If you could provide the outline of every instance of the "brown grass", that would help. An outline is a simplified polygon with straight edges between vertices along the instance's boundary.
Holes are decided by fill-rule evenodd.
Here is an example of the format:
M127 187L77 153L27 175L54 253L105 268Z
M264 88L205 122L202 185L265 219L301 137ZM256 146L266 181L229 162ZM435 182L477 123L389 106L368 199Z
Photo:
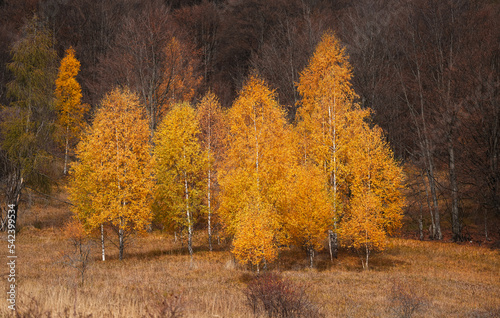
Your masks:
M98 247L93 253L94 260L86 274L85 286L79 286L76 270L61 265L61 253L68 251L69 244L62 236L62 227L69 215L67 205L58 201L37 200L31 208L24 206L20 219L22 228L16 239L17 265L16 264L18 313L32 311L33 316L49 313L54 317L91 315L95 317L149 317L174 300L183 307L185 317L252 317L251 310L245 305L244 288L253 275L246 267L235 264L227 248L222 246L212 253L206 250L206 236L198 234L195 241L195 255L192 263L181 243L174 243L172 237L155 232L137 238L125 251L125 261L117 261L117 248L107 244L107 261L100 261ZM363 271L358 257L348 251L341 251L338 259L331 263L325 251L316 258L316 268L310 271L306 254L296 250L284 251L270 269L280 271L283 276L306 287L309 298L318 305L325 317L395 317L399 304L394 300L395 286L401 286L422 303L413 317L496 317L500 312L500 251L481 247L448 243L430 242L394 238L390 240L387 250L371 258L371 270ZM3 295L6 295L8 269L6 265L0 265ZM1 238L2 264L6 263L7 243L3 232ZM0 300L0 316L9 316L6 300Z

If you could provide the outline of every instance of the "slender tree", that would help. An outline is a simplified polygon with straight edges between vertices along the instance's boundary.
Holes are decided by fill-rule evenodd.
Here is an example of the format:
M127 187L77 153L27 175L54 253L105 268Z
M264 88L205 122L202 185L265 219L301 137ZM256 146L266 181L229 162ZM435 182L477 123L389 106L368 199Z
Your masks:
M195 222L202 207L202 201L205 185L202 178L206 159L199 142L198 137L200 128L195 111L190 104L176 104L160 124L156 133L154 143L155 169L157 181L155 192L154 209L157 216L169 229L178 232L187 231L189 252L192 258L193 252L192 241Z
M367 268L371 250L383 248L385 236L400 226L402 214L403 198L400 192L402 185L402 171L393 159L393 155L388 146L383 142L384 138L378 126L369 126L370 109L362 109L355 102L356 95L350 83L352 75L347 55L334 34L326 32L318 46L308 66L302 73L298 88L303 97L302 105L298 112L299 154L303 166L312 165L323 170L324 182L332 202L330 215L331 219L329 234L330 256L334 258L337 247L337 234L340 234L340 241L345 245L359 249L363 245L366 253L366 261L362 265ZM362 237L363 232L364 242L360 241Z
M63 142L65 151L64 160L64 166L63 173L67 175L68 157L69 149L72 145L73 141L77 139L84 125L84 116L90 106L81 103L82 94L80 84L77 82L76 77L80 69L80 62L76 59L74 50L71 46L66 52L65 56L62 60L59 69L58 77L56 80L56 88L55 92L56 100L56 109L59 115L58 121L59 127L63 136Z
M133 232L143 232L152 219L150 208L151 190L153 186L152 165L147 119L139 103L138 97L127 89L115 89L104 98L91 126L82 139L77 148L77 156L79 160L72 168L69 190L74 212L89 230L108 223L116 229L118 234L119 259L122 260L127 236Z
M357 107L353 102L356 96L350 82L352 75L351 69L346 52L335 35L327 31L318 45L314 54L305 70L301 74L298 89L303 98L301 106L298 111L298 122L297 127L300 138L300 155L304 164L311 163L323 169L324 177L333 203L331 212L332 226L329 230L329 240L330 254L332 261L335 256L338 244L336 228L342 212L340 191L347 139L344 131L349 113L356 111Z
M213 216L218 204L218 197L214 194L218 194L218 171L222 154L222 143L225 133L225 127L224 122L225 116L222 111L221 106L217 98L213 93L209 92L204 97L198 106L197 113L197 117L200 124L200 134L199 138L201 145L206 157L205 175L206 179L206 198L205 198L207 213L207 225L209 249L212 251L212 244Z
M373 251L382 251L386 245L386 237L401 227L402 213L404 198L401 192L403 185L403 174L402 170L393 158L393 153L385 142L380 128L376 126L370 127L364 122L362 117L353 116L347 129L350 136L347 151L347 157L345 187L349 195L342 216L339 231L342 244L355 249L359 254L364 268L369 269L369 257Z
M13 78L7 85L7 93L12 101L6 111L5 120L2 124L2 148L7 159L7 171L4 184L8 208L15 211L14 220L17 220L18 207L23 189L27 186L36 188L42 191L49 191L51 182L50 171L51 156L49 151L52 144L54 123L55 119L53 93L56 74L56 54L53 48L53 37L36 15L23 28L21 37L12 48L12 62L8 64L8 68L12 74Z
M274 92L268 89L263 81L254 74L248 80L228 115L229 131L225 141L226 152L223 161L219 180L222 192L219 213L228 235L234 236L233 252L240 261L253 263L259 271L260 266L275 259L279 245L286 243L282 232L283 214L285 204L287 183L286 176L293 162L293 150L291 136L286 123L284 112L276 101Z

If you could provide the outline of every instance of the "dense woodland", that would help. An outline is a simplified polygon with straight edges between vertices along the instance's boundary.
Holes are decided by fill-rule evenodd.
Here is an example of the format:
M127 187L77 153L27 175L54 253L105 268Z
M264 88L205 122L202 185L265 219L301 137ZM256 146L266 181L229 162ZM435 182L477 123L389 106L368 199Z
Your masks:
M216 236L234 240L232 250L238 259L258 267L275 258L277 247L290 244L302 245L312 259L327 240L333 258L339 237L342 245L363 251L367 266L370 250L383 249L383 238L399 228L403 212L405 225L399 233L423 239L486 240L499 236L500 200L500 6L497 1L431 0L332 1L310 0L189 1L102 1L78 0L16 1L0 0L0 111L1 131L0 176L2 180L2 220L10 203L17 206L28 192L44 195L70 180L69 193L75 210L88 228L117 227L121 257L128 233L159 228L187 237L189 250L193 231L208 231L210 249ZM121 126L124 153L115 158L135 158L137 163L120 174L132 176L124 182L138 185L119 204L132 216L129 224L125 213L112 218L107 200L117 194L109 188L111 174L99 169L111 158L99 156L114 151L101 137ZM371 239L363 242L355 230L363 222L369 224ZM251 151L255 141L264 154L260 163ZM336 105L337 100L344 110L316 109L317 105ZM105 193L104 198L88 202L88 193Z

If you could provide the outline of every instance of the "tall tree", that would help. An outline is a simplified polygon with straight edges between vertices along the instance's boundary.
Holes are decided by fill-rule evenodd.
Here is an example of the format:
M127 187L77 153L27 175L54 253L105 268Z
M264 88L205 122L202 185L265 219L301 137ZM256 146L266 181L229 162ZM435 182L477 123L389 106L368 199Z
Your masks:
M56 100L56 109L59 115L58 121L59 127L63 136L63 142L65 151L64 162L64 167L63 174L67 173L68 156L69 148L78 137L84 125L84 116L90 106L81 103L82 94L81 87L76 78L80 68L80 62L76 59L74 50L71 46L66 52L65 56L62 60L59 69L58 77L56 80L56 88L55 92Z
M195 111L189 104L176 104L173 109L169 112L159 126L154 138L155 146L154 150L156 179L154 209L157 216L169 229L182 232L187 230L188 240L188 249L192 258L193 255L192 241L195 222L201 209L203 195L205 186L202 176L206 162L206 158L202 151L198 137L200 130Z
M13 80L7 84L7 92L12 101L6 111L6 119L2 124L2 131L3 135L2 148L7 159L8 171L4 182L7 202L15 212L14 220L17 220L17 212L21 194L25 186L34 187L44 191L48 190L51 182L50 174L50 148L52 144L53 126L55 120L53 95L56 72L56 54L53 48L53 37L36 15L23 27L22 36L14 45L12 49L12 62L7 65L13 76Z
M347 55L336 36L330 32L325 32L308 65L301 74L298 89L303 98L298 113L298 122L297 127L300 137L300 155L304 164L312 163L323 169L326 184L333 201L331 214L333 227L329 229L330 258L336 257L337 241L336 227L339 220L341 203L340 189L347 141L345 131L348 115L360 110L354 103L356 95L351 85L352 72Z
M104 98L91 126L83 137L77 148L77 161L72 168L69 188L70 198L73 204L73 210L79 219L90 229L109 223L117 230L118 234L119 259L122 260L127 236L133 232L143 232L152 219L150 208L151 190L153 186L152 165L149 130L146 116L139 102L138 97L127 89L115 89Z
M197 111L197 116L200 126L200 134L199 138L204 153L206 157L205 175L206 179L206 193L207 225L209 249L212 251L212 231L213 215L218 203L218 196L214 195L219 193L218 176L218 170L222 155L222 143L225 133L225 123L224 125L225 116L222 111L221 106L217 98L212 92L208 92L199 103Z
M303 165L314 165L322 170L325 185L332 201L330 217L332 226L329 230L330 256L335 256L338 233L343 244L357 248L364 246L366 253L366 266L371 249L382 247L386 235L400 226L403 198L400 192L402 185L402 171L393 159L393 155L386 143L380 129L376 126L369 127L370 109L362 109L355 102L356 95L350 83L352 75L348 57L336 36L328 31L323 36L308 66L302 73L298 88L303 97L302 104L298 112L299 121L297 125L300 146L299 155ZM360 227L364 232L364 243L361 242Z
M228 235L234 236L233 252L240 261L253 263L259 269L261 265L274 260L279 245L286 242L281 230L285 205L287 181L286 176L293 162L293 151L292 142L283 111L276 100L275 93L267 88L263 80L252 74L228 114L229 130L225 142L225 153L219 179L222 193L219 213Z

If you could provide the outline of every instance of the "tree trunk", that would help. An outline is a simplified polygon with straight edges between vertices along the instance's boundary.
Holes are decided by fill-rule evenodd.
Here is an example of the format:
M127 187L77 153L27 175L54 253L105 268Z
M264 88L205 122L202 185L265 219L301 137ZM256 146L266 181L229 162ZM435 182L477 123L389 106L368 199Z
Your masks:
M435 221L433 212L433 208L431 202L427 185L423 172L421 174L423 184L425 189L427 204L431 218L431 223L429 233L430 231L430 235L433 239L435 236Z
M315 256L314 252L315 252L313 247L310 246L308 249L310 260L310 268L312 269L314 266L314 256Z
M64 165L63 174L66 175L68 171L67 170L68 157L69 139L69 126L68 124L66 132L65 149L65 154Z
M212 240L211 221L211 169L209 169L208 172L208 185L207 193L208 199L207 203L208 213L208 221L207 219L208 225L208 236L209 250L212 251L213 249L212 244Z
M101 239L102 255L102 261L105 261L105 250L104 237L104 233L103 224L101 224Z
M124 230L120 225L119 232L119 259L120 261L123 260L124 244Z
M185 190L186 210L186 214L188 226L188 250L192 260L193 253L192 244L192 229L191 214L189 208L189 195L188 188L187 175L186 171L184 171L185 183Z
M433 239L440 240L442 239L442 234L440 224L440 217L438 205L437 194L436 187L434 179L433 166L431 161L430 164L427 176L428 176L429 185L430 187L433 204L434 210L434 228Z
M20 198L21 193L24 186L24 180L21 176L20 170L16 169L8 177L7 199L7 203L9 207L9 210L14 212L7 215L6 222L5 224L8 225L8 218L13 220L14 229L17 233L18 227L17 223L18 215L18 210ZM4 229L7 229L7 226L4 226Z
M459 204L457 179L456 175L455 164L454 148L452 142L451 136L448 136L448 141L449 163L449 174L452 198L452 208L451 212L452 220L452 226L453 242L462 241L463 239L461 231L462 227L461 221L459 213Z
M423 210L422 205L420 202L420 207L419 224L419 240L423 241L422 240L424 239L423 228Z
M329 250L332 263L333 261L334 257L336 259L338 255L338 246L337 233L331 230L328 231L329 239Z

